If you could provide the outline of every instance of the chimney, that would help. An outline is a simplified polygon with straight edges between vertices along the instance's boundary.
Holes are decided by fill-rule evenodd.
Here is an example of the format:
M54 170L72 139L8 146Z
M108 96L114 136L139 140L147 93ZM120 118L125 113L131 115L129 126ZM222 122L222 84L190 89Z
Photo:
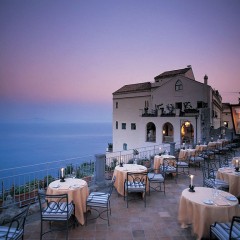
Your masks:
M207 85L208 85L208 77L205 73L204 80L204 84Z

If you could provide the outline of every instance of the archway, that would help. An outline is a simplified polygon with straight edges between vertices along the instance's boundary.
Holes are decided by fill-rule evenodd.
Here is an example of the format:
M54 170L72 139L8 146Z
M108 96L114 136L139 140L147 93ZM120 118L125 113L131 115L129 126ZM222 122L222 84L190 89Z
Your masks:
M148 124L147 122L146 131L146 141L149 142L156 142L156 128L154 123L150 122Z
M194 142L194 130L193 126L190 121L184 121L181 126L181 145L182 143L193 144Z
M173 142L174 140L174 129L172 124L168 122L164 124L162 128L162 142L165 143Z

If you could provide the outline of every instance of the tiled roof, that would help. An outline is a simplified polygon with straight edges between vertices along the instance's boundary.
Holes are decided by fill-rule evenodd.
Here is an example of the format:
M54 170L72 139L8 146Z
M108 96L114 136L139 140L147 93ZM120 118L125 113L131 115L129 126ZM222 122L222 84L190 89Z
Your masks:
M142 91L147 90L151 90L151 83L149 82L143 82L145 83L141 83L126 85L122 87L113 93L113 94L122 93L131 92Z
M164 72L154 78L155 80L163 78L175 77L173 76L184 74L192 68L189 67L187 68L181 69L169 71Z

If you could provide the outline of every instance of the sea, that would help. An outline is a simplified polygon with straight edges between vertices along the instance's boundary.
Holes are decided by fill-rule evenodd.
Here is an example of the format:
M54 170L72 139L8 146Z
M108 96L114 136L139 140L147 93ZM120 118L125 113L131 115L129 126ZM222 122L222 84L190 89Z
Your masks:
M93 155L103 153L105 153L108 143L112 143L112 123L60 123L38 122L36 123L0 123L0 170L25 166L62 160L72 158L76 158L87 155Z

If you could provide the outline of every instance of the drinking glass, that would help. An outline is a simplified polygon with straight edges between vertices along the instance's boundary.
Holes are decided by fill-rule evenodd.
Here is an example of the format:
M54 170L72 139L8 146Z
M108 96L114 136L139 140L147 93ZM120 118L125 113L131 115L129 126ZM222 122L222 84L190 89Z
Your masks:
M76 172L73 168L72 173L72 178L75 179L76 177Z

